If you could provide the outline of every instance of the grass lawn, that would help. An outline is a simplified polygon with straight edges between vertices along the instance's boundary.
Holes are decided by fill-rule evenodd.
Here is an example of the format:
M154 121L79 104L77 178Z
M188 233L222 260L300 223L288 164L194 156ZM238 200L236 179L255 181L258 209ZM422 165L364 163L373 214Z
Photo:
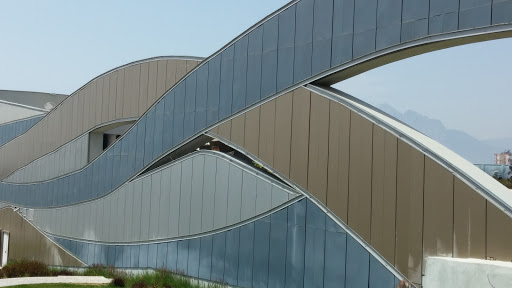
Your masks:
M92 285L82 284L84 285L76 284L71 284L62 283L58 284L32 284L13 286L9 286L11 287L18 288L16 287L23 288L91 288L108 287L112 287L114 286L104 285Z

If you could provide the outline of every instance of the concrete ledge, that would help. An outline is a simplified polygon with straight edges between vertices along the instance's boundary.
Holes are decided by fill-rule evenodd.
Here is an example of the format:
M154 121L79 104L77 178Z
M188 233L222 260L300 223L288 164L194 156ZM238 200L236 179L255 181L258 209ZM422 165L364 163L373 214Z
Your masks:
M4 287L21 285L32 284L53 284L57 283L80 284L106 284L110 283L112 279L109 279L102 276L59 276L55 277L34 277L12 278L0 279L0 287Z
M487 260L471 259L448 258L440 257L428 257L426 261L425 275L423 277L423 288L430 288L442 287L459 288L476 287L481 288L499 288L512 287L512 262L492 261Z

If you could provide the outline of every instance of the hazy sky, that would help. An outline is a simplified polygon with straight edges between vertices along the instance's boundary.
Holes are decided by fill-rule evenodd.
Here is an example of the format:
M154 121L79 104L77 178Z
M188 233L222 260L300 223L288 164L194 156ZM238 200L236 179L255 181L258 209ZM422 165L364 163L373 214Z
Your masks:
M284 0L253 0L125 1L100 1L96 0L78 1L35 1L1 0L0 8L0 89L38 91L70 94L91 79L108 70L132 61L155 56L170 55L208 56L256 22L288 2ZM511 86L512 40L508 39L453 48L419 56L379 68L343 82L334 86L375 105L387 103L401 111L411 109L430 117L440 119L447 127L462 130L480 139L508 137L506 127L510 127Z

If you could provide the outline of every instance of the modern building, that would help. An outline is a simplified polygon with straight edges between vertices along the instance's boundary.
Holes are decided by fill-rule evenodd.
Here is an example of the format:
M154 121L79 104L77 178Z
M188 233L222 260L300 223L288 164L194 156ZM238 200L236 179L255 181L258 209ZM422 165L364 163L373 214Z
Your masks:
M102 264L125 268L166 268L193 277L243 287L395 287L401 280L419 287L429 272L425 269L431 256L512 261L512 193L484 172L440 144L356 98L328 86L339 81L393 61L439 49L512 35L512 1L437 1L353 0L294 0L251 27L208 58L182 57L160 57L131 63L102 74L78 89L37 122L0 146L0 227L2 231L2 264L6 259L33 258L52 265L75 266ZM17 131L13 122L0 127Z
M495 154L495 164L500 165L512 165L512 153L509 151L511 150L508 150L501 153Z

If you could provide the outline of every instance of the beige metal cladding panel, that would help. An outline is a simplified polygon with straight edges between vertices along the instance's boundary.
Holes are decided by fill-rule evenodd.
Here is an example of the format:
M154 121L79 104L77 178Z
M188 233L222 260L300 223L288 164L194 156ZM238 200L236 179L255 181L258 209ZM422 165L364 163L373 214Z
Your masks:
M119 69L117 73L117 83L116 98L115 119L121 119L123 116L123 107L125 99L125 93L124 89L125 75L126 69Z
M166 81L165 86L166 86L165 90L167 90L174 86L174 85L176 82L176 74L177 64L176 60L167 60L166 65Z
M187 69L187 73L191 71L201 62L193 60L188 60L186 61Z
M86 86L80 91L82 92L80 96L83 100L83 108L84 106L83 113L82 132L88 131L89 125L89 112L91 105L89 90L88 87L90 86ZM50 121L50 123L54 123L56 122Z
M486 219L486 200L474 190L457 178L454 178L454 228L453 257L460 258L470 258L485 259Z
M103 89L104 77L100 77L96 82L97 82L96 87L96 96L95 121L95 125L97 125L103 123L102 119L103 93ZM75 135L76 138L79 135Z
M497 260L504 261L512 261L512 219L494 205L487 201L487 253L486 257L491 257Z
M112 120L116 119L116 107L117 87L117 83L118 73L119 72L115 71L111 73L110 72L109 87L109 106L108 121L112 121Z
M78 99L77 94L75 94L71 96L70 95L71 99L73 108L72 123L72 131L73 135L80 135L81 131L80 127L79 129L78 110Z
M327 202L327 180L328 158L329 115L329 102L331 101L324 97L312 92L311 94L310 131L309 144L308 179L308 191L311 193L325 205Z
M187 72L187 64L185 60L177 60L176 78L176 82L180 81L186 74Z
M373 132L373 153L372 176L372 190L371 239L371 245L385 258L391 263L394 263L395 251L395 224L396 202L397 139L394 135L375 125Z
M308 170L309 130L310 106L310 91L303 88L299 88L293 92L292 132L291 151L291 156L290 179L303 188L307 190Z
M72 99L68 99L63 102L65 109L64 107L65 113L65 121L64 119L65 125L65 129L62 133L66 136L65 137L63 144L68 142L75 138L78 134L73 133L72 120L73 122L73 103Z
M219 126L216 126L214 127L210 130L213 134L219 135ZM245 118L245 114L241 114L244 116Z
M246 116L245 123L245 146L248 152L257 157L259 156L259 133L260 129L259 125L260 111L260 107L257 107L245 113L245 118Z
M103 79L103 84L102 103L102 122L105 123L109 121L109 112L110 92L110 73L102 77Z
M167 89L166 88L167 66L167 61L165 60L158 60L157 63L157 80L156 87L157 89L156 94L157 99L159 99L164 93Z
M431 256L444 256L451 257L453 253L453 176L449 171L428 157L425 157L424 200L424 218L423 222L424 227L423 236L423 258Z
M275 133L274 160L274 169L289 178L290 176L290 158L291 144L292 108L293 94L291 92L281 96L276 99Z
M96 99L97 91L96 87L97 82L93 80L88 86L88 97L90 102L89 109L89 120L88 129L90 129L96 125Z
M131 110L133 89L132 88L134 80L133 65L129 66L124 69L125 73L123 86L123 90L124 92L122 96L123 100L122 114L122 118L126 118L129 117Z
M241 147L244 147L245 141L244 143L245 131L245 115L243 114L232 119L231 124L231 141L237 145Z
M226 121L226 122L219 126L219 128L218 135L225 139L230 140L231 136L231 121Z
M141 64L138 64L133 66L133 80L131 88L132 89L131 93L130 108L129 116L132 117L138 117L142 115L143 114L139 114L139 108L140 86L140 80L141 68Z
M152 106L155 102L158 96L157 95L157 82L158 66L156 61L154 61L149 63L149 68L148 89L148 100L146 109L147 109Z
M148 98L148 92L149 70L149 63L143 63L142 65L141 63L140 74L139 99L138 112L139 116L140 116L145 113L147 109L148 105L147 106Z
M422 269L422 249L423 197L424 161L424 155L405 142L399 139L398 144L397 179L396 239L395 266L411 281L417 283L421 283Z
M264 162L273 167L274 162L273 160L274 152L274 143L275 119L276 115L275 108L275 99L262 105L260 109L260 126L259 149L259 158Z
M370 228L371 218L371 182L372 152L373 123L354 112L351 112L350 147L349 191L348 202L348 225L365 240L370 243L371 230Z

